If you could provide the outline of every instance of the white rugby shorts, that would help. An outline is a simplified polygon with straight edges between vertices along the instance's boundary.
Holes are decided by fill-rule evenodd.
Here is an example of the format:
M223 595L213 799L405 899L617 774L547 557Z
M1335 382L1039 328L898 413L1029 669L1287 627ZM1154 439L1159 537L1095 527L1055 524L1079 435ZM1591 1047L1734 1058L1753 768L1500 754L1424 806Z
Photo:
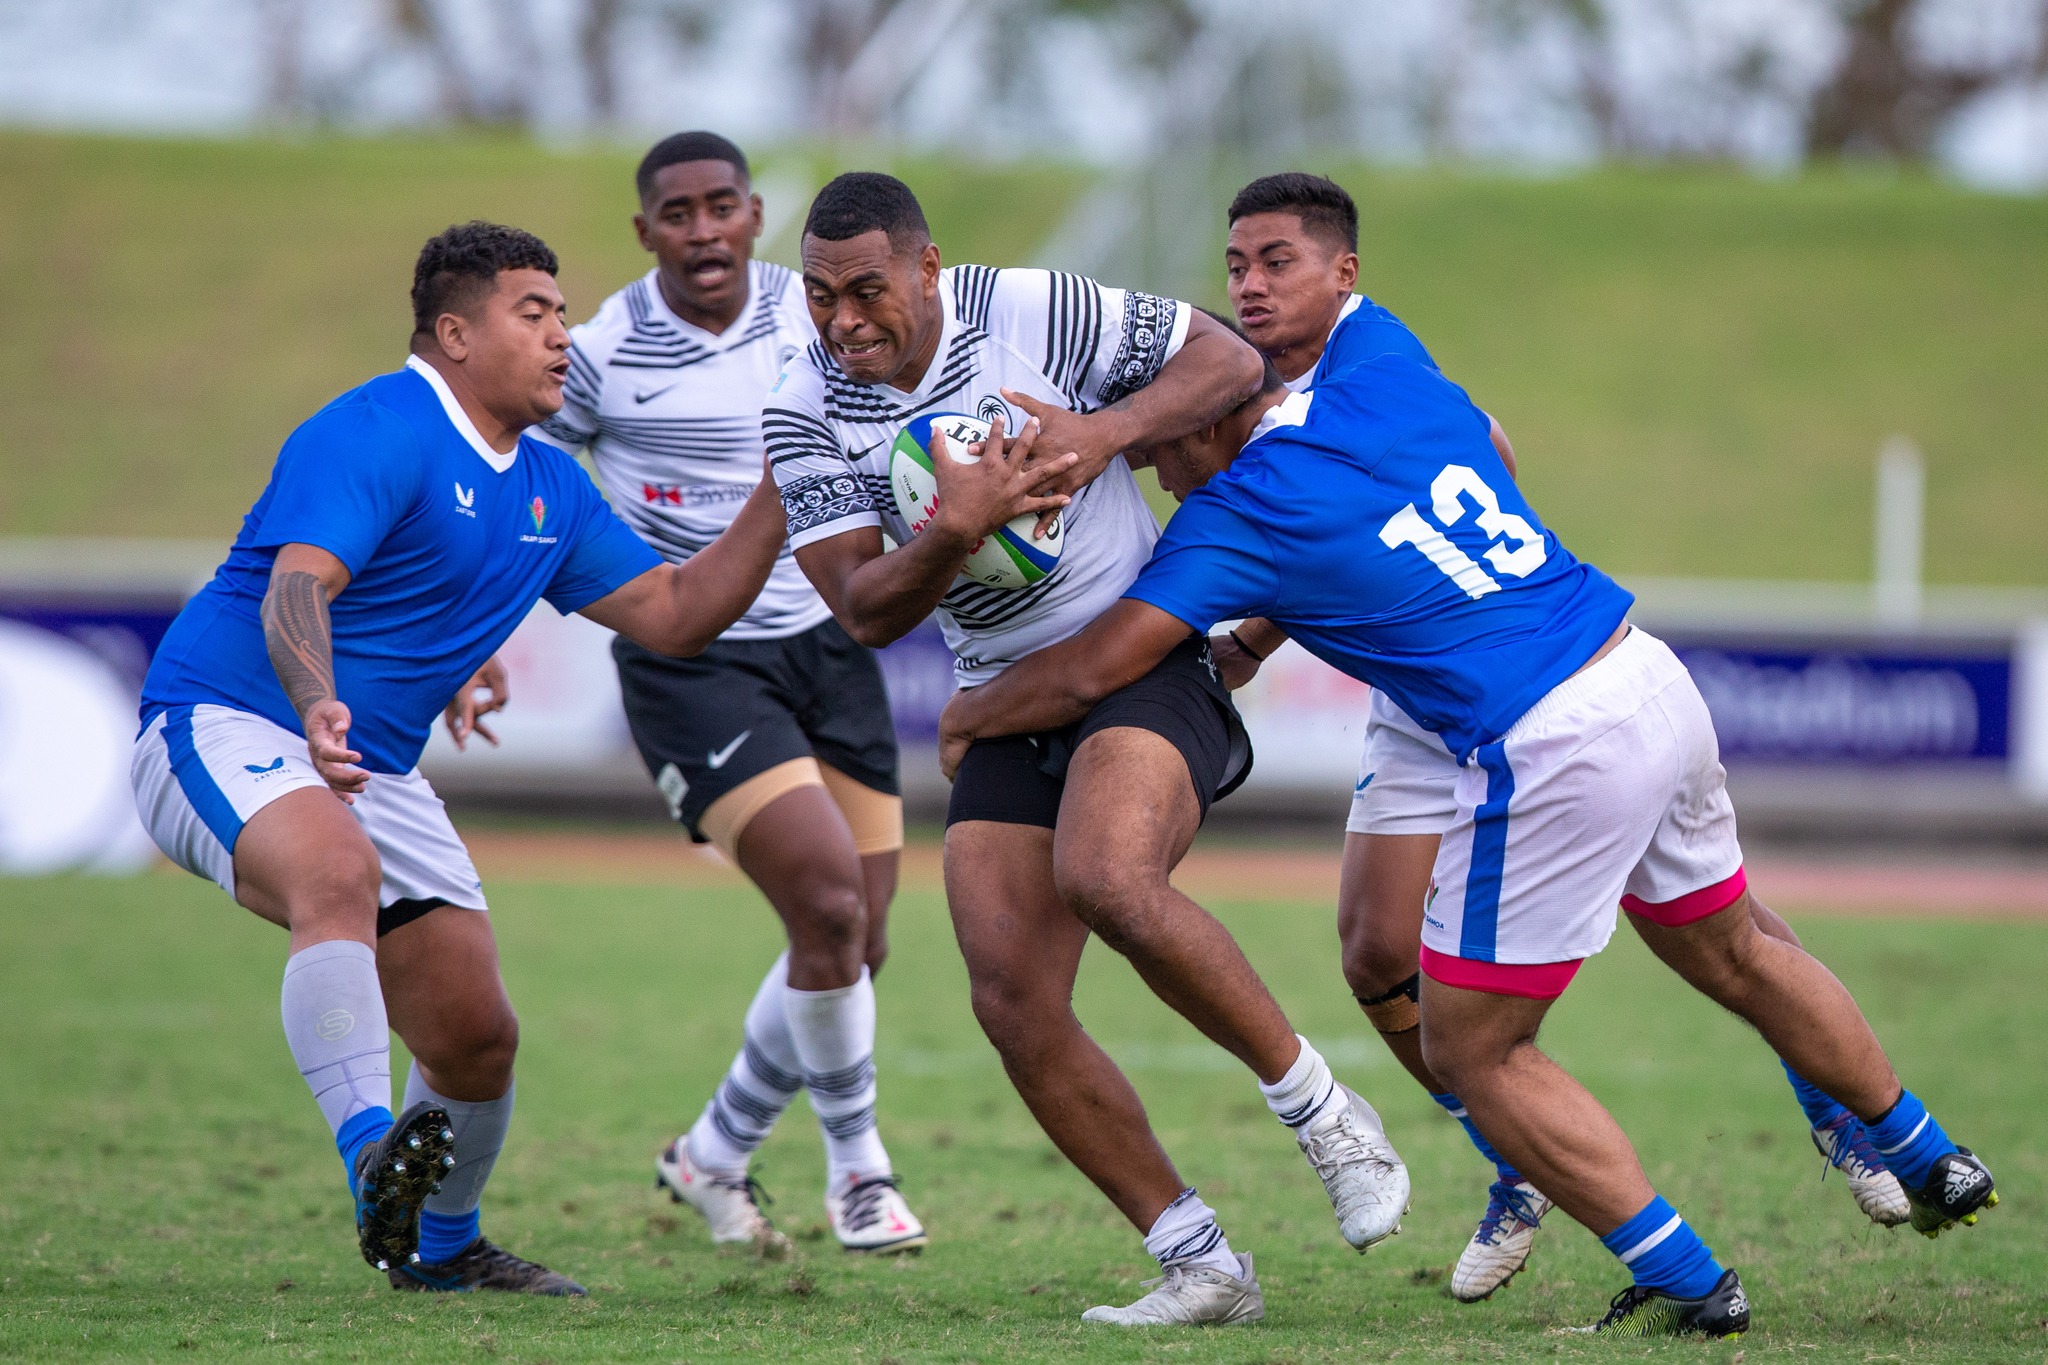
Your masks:
M263 717L223 705L174 706L151 721L135 743L130 776L141 821L163 853L179 866L234 893L233 851L244 824L270 802L298 788L327 788L310 761L305 739ZM349 808L374 845L381 862L380 909L402 901L440 901L467 909L488 909L473 862L428 781L416 769L404 775L374 774Z
M1735 902L1746 888L1735 820L1709 712L1685 667L1663 642L1636 627L1609 655L1552 689L1498 741L1481 747L1459 773L1456 820L1443 836L1423 920L1422 970L1446 984L1544 999L1561 993L1580 961L1605 947L1615 927L1617 901L1632 913L1672 927L1701 919Z
M1371 695L1360 769L1346 825L1346 833L1400 835L1441 835L1452 825L1457 813L1456 788L1459 764L1439 737L1416 722L1378 688Z

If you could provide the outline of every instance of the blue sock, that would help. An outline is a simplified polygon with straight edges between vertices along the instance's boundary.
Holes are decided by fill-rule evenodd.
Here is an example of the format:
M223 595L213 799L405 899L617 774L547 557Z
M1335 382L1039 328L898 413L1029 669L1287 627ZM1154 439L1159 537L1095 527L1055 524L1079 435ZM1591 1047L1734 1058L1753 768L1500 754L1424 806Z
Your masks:
M1482 1156L1496 1167L1498 1180L1509 1184L1520 1183L1523 1178L1491 1145L1480 1132L1454 1093L1432 1094L1431 1098L1461 1123L1472 1143Z
M1825 1126L1847 1111L1845 1107L1824 1093L1792 1069L1789 1064L1780 1062L1811 1127L1818 1129Z
M1711 1293L1725 1273L1710 1250L1661 1195L1625 1223L1599 1240L1631 1270L1637 1285L1661 1290L1678 1298L1697 1299Z
M378 1140L393 1127L394 1116L388 1108L377 1106L362 1110L343 1123L335 1136L335 1143L343 1162L351 1194L355 1193L355 1165L360 1150L367 1145Z
M463 1214L449 1215L423 1209L420 1214L418 1255L424 1264L441 1264L450 1260L474 1242L480 1234L480 1210L473 1209Z
M1925 1185L1934 1161L1958 1148L1913 1093L1907 1089L1887 1114L1864 1124L1872 1142L1893 1174L1909 1188L1918 1189Z

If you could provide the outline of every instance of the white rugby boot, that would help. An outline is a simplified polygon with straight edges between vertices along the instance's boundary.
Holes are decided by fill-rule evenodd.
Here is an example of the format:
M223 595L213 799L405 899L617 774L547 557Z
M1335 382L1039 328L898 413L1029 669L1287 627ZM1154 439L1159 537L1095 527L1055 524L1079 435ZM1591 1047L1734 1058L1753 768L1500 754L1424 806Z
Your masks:
M687 1137L679 1137L657 1157L657 1188L667 1190L673 1202L686 1204L698 1211L708 1223L714 1245L751 1245L761 1256L772 1259L788 1255L793 1248L789 1238L771 1225L759 1205L765 1193L751 1175L725 1175L698 1169L689 1157Z
M1259 1322L1264 1316L1263 1295L1255 1275L1251 1253L1235 1253L1241 1269L1237 1278L1211 1267L1178 1262L1166 1265L1162 1277L1142 1282L1151 1292L1126 1307L1103 1305L1090 1308L1081 1316L1084 1322L1123 1326L1204 1326Z
M1883 1164L1863 1125L1845 1110L1827 1125L1810 1129L1813 1144L1834 1168L1842 1172L1859 1209L1877 1225L1889 1227L1908 1223L1912 1209L1900 1182Z
M1462 1302L1479 1302L1503 1287L1526 1265L1541 1218L1554 1206L1551 1201L1526 1180L1512 1185L1498 1181L1490 1186L1488 1208L1454 1268L1451 1285L1452 1296Z
M1345 1241L1361 1252L1397 1233L1410 1201L1410 1179L1404 1164L1389 1141L1377 1112L1349 1087L1339 1086L1348 1102L1296 1131L1296 1142L1325 1187Z
M852 1180L839 1195L828 1189L823 1202L834 1234L845 1250L883 1255L920 1252L929 1241L921 1222L909 1208L892 1176Z

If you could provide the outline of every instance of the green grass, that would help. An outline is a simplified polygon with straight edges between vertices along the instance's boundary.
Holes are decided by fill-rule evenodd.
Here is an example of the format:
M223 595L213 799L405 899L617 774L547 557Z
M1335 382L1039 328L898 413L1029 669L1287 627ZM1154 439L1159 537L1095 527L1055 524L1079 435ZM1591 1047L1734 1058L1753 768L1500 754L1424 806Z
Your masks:
M649 1189L652 1152L700 1107L731 1053L741 1012L778 935L752 893L503 883L492 889L509 981L524 1023L519 1120L486 1200L486 1229L593 1287L586 1302L398 1297L356 1258L338 1162L282 1043L274 1005L284 938L194 879L166 874L127 881L9 882L0 912L0 1358L664 1359L1350 1361L1364 1359L1737 1359L1735 1346L1621 1345L1546 1334L1597 1317L1623 1278L1592 1236L1554 1214L1527 1273L1491 1304L1466 1308L1448 1299L1443 1280L1481 1205L1487 1173L1456 1128L1380 1053L1337 980L1328 912L1311 905L1228 905L1222 911L1295 1020L1381 1108L1416 1180L1404 1235L1363 1259L1342 1246L1314 1181L1244 1075L1147 996L1123 963L1091 949L1078 1012L1127 1064L1182 1172L1219 1208L1235 1244L1258 1254L1270 1315L1260 1328L1134 1336L1083 1332L1076 1318L1090 1303L1129 1300L1149 1268L1134 1235L1034 1128L975 1028L941 903L930 893L899 902L894 958L882 978L881 1111L892 1154L935 1239L922 1259L876 1264L840 1255L821 1235L819 1142L800 1104L765 1148L761 1168L800 1258L776 1265L712 1251L700 1224ZM1608 1103L1637 1139L1653 1178L1745 1276L1757 1311L1748 1360L2039 1360L2048 1341L2043 1073L2048 1064L2048 925L1827 921L1799 926L1859 994L1912 1083L1997 1170L2005 1200L1978 1228L1934 1242L1870 1227L1821 1168L1771 1056L1745 1029L1682 990L1624 933L1557 1008L1545 1043Z
M1984 197L1921 179L1834 174L1768 182L1711 170L1613 171L1548 181L1340 169L1363 205L1363 287L1399 311L1516 441L1537 506L1578 551L1621 573L1856 580L1868 576L1873 452L1890 432L1911 434L1930 461L1927 572L1933 582L2048 584L2048 382L2048 200ZM398 362L408 328L404 291L417 244L451 220L493 216L540 231L564 257L564 286L578 318L646 264L629 231L631 153L482 140L153 141L0 132L0 259L10 263L9 327L0 339L0 533L229 536L256 493L284 434L330 396ZM810 182L851 164L891 164L921 192L948 260L1028 261L1087 181L1077 170L787 153L764 156L764 183ZM1222 169L1210 217L1185 225L1220 260ZM1221 302L1219 269L1205 301Z

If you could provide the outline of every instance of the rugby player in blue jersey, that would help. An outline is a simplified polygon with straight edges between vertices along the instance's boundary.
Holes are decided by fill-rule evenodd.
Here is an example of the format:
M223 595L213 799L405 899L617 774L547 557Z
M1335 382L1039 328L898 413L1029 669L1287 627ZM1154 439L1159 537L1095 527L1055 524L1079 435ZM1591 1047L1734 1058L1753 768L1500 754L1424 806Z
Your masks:
M1595 1099L1534 1045L1539 1024L1584 960L1607 944L1621 903L1642 940L1689 984L1755 1026L1792 1068L1856 1115L1907 1193L1914 1227L1931 1236L1997 1202L1990 1173L1903 1087L1851 995L1817 960L1757 929L1711 720L1687 670L1664 644L1625 620L1633 598L1545 530L1498 458L1485 415L1437 371L1403 355L1383 354L1322 375L1310 393L1293 395L1270 368L1264 392L1210 429L1150 451L1162 485L1184 501L1134 585L1091 626L950 702L942 727L942 765L950 767L975 739L1062 725L1219 620L1265 616L1323 660L1387 693L1457 757L1456 812L1435 859L1422 930L1421 1041L1425 1064L1460 1096L1485 1139L1629 1266L1634 1279L1593 1329L1621 1336L1744 1332L1750 1309L1740 1282L1650 1184L1625 1134Z
M467 851L416 763L434 719L539 600L584 615L664 655L692 655L716 638L758 595L783 542L783 513L769 480L719 540L682 564L667 564L617 519L570 456L523 433L560 409L569 348L555 255L535 236L475 221L429 240L414 269L411 354L405 366L338 397L293 432L223 565L173 623L146 676L132 781L143 821L166 856L291 933L280 1004L286 1040L333 1133L355 1202L360 1251L400 1289L584 1293L572 1280L500 1249L481 1234L478 1202L511 1120L517 1023L501 980L485 898ZM416 1058L394 1121L388 1044L394 1029Z
M1458 763L1440 738L1402 710L1383 690L1373 692L1359 773L1346 825L1337 914L1345 981L1385 1044L1439 1105L1459 1121L1496 1172L1486 1208L1451 1274L1452 1296L1466 1303L1488 1298L1524 1267L1549 1199L1480 1137L1458 1096L1430 1071L1420 1050L1418 954L1423 908L1442 835L1455 820ZM1229 205L1225 261L1229 299L1246 336L1271 361L1290 392L1308 392L1321 374L1390 352L1441 368L1401 319L1356 290L1359 274L1357 206L1343 187L1324 177L1285 171L1251 181ZM1884 1227L1908 1221L1909 1202L1853 1114L1786 1067L1816 1148L1828 1159L1865 1215ZM1230 686L1242 686L1287 636L1274 624L1254 618L1209 641ZM1788 923L1751 896L1759 930L1798 946L1800 941ZM1489 416L1489 438L1511 478L1517 473L1513 451L1500 424Z

